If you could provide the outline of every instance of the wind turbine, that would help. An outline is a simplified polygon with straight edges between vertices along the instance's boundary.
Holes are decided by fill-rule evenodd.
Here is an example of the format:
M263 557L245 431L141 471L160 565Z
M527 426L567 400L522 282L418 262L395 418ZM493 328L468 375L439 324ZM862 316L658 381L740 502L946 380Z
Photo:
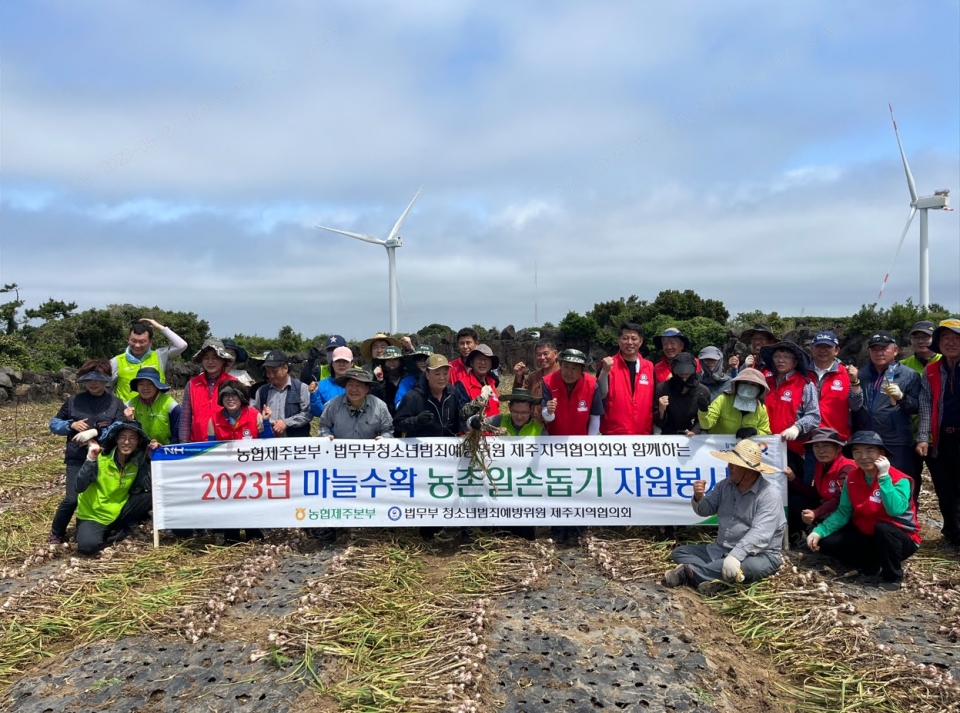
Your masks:
M390 334L398 333L397 316L397 304L398 284L396 274L396 249L402 246L402 237L398 234L402 224L422 191L421 187L397 221L385 240L378 239L368 235L355 233L319 225L315 227L367 242L383 246L387 250L389 265L389 302L390 322L389 326Z
M928 228L928 209L952 210L949 206L949 189L936 190L933 195L918 197L915 185L899 135L891 104L888 105L903 163L911 200L909 214L897 250L884 278L878 296L878 302L882 295L891 271L906 237L913 219L917 212L920 211L920 265L919 290L920 307L925 310L929 308L930 301L929 292L929 251Z

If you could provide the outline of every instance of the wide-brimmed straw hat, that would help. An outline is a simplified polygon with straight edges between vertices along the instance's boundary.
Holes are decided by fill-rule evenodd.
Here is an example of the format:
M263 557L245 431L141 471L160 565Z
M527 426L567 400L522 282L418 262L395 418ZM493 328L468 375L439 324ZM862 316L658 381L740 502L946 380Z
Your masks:
M402 346L400 341L383 333L377 333L375 336L363 341L360 346L360 353L364 360L368 361L372 359L372 346L375 341L385 341L390 345L400 348Z
M728 463L738 465L760 473L772 474L779 472L775 467L762 463L762 451L760 445L748 439L743 439L736 444L731 451L710 451L711 455Z
M479 355L488 357L491 361L491 370L495 370L499 368L500 360L498 356L494 354L491 348L485 344L480 344L468 354L463 363L468 367L470 367L474 358Z
M361 367L355 366L346 371L343 375L335 378L335 382L340 386L345 386L347 381L351 380L351 379L368 385L373 382L373 377L370 372Z
M541 399L530 392L529 390L521 388L514 388L511 394L505 395L500 397L500 401L512 401L527 402L533 404L540 403Z
M770 388L762 372L753 368L743 368L729 383L724 392L734 393L736 389L736 385L740 383L745 383L754 384L762 388L761 396L766 394Z

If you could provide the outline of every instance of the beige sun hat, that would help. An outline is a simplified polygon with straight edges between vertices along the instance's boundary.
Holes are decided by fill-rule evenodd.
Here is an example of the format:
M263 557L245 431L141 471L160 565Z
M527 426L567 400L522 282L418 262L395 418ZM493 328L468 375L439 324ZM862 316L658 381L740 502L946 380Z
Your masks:
M780 472L779 470L761 462L763 453L759 444L749 439L743 439L738 442L731 451L710 451L711 455L726 462L744 467L757 472L769 474Z
M740 383L747 383L754 384L762 388L761 396L765 396L769 392L770 388L762 372L753 368L744 368L728 383L727 387L724 391L727 393L734 393L736 389L736 385Z

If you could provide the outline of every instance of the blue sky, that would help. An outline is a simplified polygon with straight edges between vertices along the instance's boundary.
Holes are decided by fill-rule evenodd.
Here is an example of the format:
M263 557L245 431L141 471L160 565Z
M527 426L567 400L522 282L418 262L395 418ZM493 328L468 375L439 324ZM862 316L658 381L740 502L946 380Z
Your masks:
M874 300L908 214L909 198L887 108L892 103L920 195L948 187L960 202L960 7L952 0L926 2L922 16L911 3L612 2L580 3L40 2L5 3L0 18L0 244L3 282L18 282L29 305L51 297L74 300L83 308L130 302L198 312L217 334L274 333L285 323L307 335L335 332L360 338L387 327L386 256L383 249L314 229L317 223L384 237L419 187L424 191L405 224L397 268L403 295L399 329L410 332L430 323L530 326L536 298L540 320L558 322L569 309L584 312L596 302L634 294L650 300L662 289L693 289L738 311L847 315ZM930 214L931 298L960 312L960 211ZM917 297L917 220L893 270L882 305Z

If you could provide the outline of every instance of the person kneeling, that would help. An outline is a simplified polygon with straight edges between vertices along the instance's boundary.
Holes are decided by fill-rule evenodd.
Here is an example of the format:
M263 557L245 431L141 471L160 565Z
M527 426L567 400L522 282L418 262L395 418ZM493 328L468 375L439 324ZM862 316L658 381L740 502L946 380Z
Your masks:
M712 455L730 464L728 477L706 493L706 481L694 481L694 493L691 503L694 511L705 518L717 514L719 529L716 543L678 546L672 553L672 558L679 566L667 573L664 580L665 586L676 587L685 584L697 587L699 592L709 595L716 594L730 582L752 582L760 580L776 572L782 563L781 552L782 537L786 524L782 501L775 484L763 478L762 473L777 473L776 469L761 462L762 451L758 443L741 439L731 451L710 451Z
M77 476L78 505L76 538L79 554L92 556L105 546L125 539L139 522L146 518L152 506L150 461L147 448L149 439L138 421L117 422L105 435L102 445L94 442L89 445L86 459Z
M916 552L921 541L915 506L911 497L912 478L891 466L887 451L879 434L872 431L860 431L852 435L844 450L844 454L853 458L857 467L845 480L837 509L807 537L809 549L834 556L846 565L855 567L865 576L881 575L880 587L891 592L900 589L903 576L902 561Z

